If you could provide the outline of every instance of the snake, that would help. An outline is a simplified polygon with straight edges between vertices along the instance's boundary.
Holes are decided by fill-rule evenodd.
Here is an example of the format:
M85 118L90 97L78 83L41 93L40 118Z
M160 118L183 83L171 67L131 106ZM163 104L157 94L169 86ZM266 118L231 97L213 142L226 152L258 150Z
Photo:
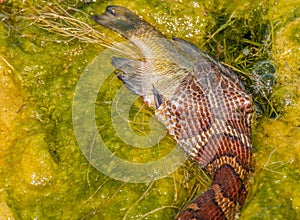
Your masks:
M235 72L207 54L193 44L178 37L168 39L159 31L142 18L123 6L108 6L104 14L91 16L95 22L118 33L128 40L142 56L136 59L120 57L113 57L111 62L116 69L117 76L132 93L142 97L144 102L149 106L155 109L155 115L166 128L170 136L174 138L180 148L195 162L212 177L212 182L208 189L184 207L176 216L176 220L199 219L225 219L230 220L238 218L241 208L247 198L249 177L253 171L251 135L251 128L253 108L251 95L246 93L244 85Z

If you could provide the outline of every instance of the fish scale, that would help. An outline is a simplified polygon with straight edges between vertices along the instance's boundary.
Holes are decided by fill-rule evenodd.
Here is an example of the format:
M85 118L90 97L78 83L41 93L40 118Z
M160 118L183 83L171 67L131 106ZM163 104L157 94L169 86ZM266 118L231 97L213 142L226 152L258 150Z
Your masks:
M183 150L206 171L212 176L212 185L201 195L181 210L176 219L180 220L195 219L226 219L231 220L236 218L247 195L247 186L248 178L253 169L252 160L252 145L250 140L251 124L253 110L251 96L246 93L242 83L234 72L209 56L194 45L179 38L166 39L161 33L141 18L126 8L118 6L109 6L104 14L92 16L96 22L117 32L129 40L138 47L144 56L144 61L124 60L115 59L112 63L118 70L119 78L129 90L138 95L142 96L147 104L155 109L155 115L166 127L169 133Z

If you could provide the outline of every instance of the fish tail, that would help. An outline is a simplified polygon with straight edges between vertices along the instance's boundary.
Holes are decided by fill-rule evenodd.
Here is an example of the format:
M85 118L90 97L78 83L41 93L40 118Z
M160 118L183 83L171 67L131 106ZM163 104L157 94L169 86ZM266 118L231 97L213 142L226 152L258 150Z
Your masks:
M109 28L117 32L123 36L128 39L136 38L151 37L162 37L162 34L149 24L131 11L123 7L119 6L108 6L105 13L101 15L97 15L91 16L97 23L101 25Z

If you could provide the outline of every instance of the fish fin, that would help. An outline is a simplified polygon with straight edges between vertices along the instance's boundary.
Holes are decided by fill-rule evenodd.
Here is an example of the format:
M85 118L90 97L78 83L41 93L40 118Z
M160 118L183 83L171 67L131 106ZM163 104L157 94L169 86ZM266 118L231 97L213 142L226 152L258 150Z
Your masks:
M164 98L162 94L160 94L156 88L155 89L154 85L152 85L153 87L152 91L153 93L155 104L156 108L160 108L158 107L164 102Z
M205 52L201 51L197 46L183 39L176 37L173 36L172 38L177 47L184 53L189 55L198 60L201 59L205 59L210 61L214 63L219 65L219 63L218 61L214 59Z
M180 38L173 36L172 39L174 43L178 46L180 50L186 54L188 54L193 57L196 58L200 56L203 53L198 47L191 43Z
M115 31L125 37L129 39L133 37L140 37L141 33L145 37L158 36L162 36L162 34L149 24L131 11L124 7L118 6L108 6L105 13L101 15L93 15L92 17L94 21L101 25L109 28Z
M119 79L123 82L126 87L135 94L140 96L144 96L143 89L142 74L144 63L144 62L136 60L132 60L124 58L113 57L112 60L112 65L117 69L115 73Z
M182 39L177 37L172 38L174 42L184 54L188 54L191 58L199 60L204 59L209 61L218 66L221 71L223 75L227 77L232 81L240 88L244 90L244 86L243 84L235 72L231 69L227 67L222 64L217 60L213 58L205 52L201 51L198 47L191 43Z

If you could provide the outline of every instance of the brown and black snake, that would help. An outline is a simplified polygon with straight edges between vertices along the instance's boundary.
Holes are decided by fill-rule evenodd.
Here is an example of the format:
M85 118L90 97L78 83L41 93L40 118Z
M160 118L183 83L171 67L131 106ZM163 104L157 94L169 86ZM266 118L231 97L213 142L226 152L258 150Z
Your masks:
M253 169L252 160L252 147L250 138L252 114L252 101L250 96L246 94L243 84L232 70L224 66L190 43L178 38L168 40L158 31L148 23L126 8L117 6L109 6L104 14L92 17L96 22L117 32L129 40L132 44L136 46L143 55L143 59L136 60L124 58L113 58L112 63L117 69L117 76L129 90L138 95L143 97L144 102L155 109L155 115L166 127L168 132L183 150L206 171L212 176L212 184L209 189L188 205L178 214L177 219L235 219L239 213L247 195L247 181Z

